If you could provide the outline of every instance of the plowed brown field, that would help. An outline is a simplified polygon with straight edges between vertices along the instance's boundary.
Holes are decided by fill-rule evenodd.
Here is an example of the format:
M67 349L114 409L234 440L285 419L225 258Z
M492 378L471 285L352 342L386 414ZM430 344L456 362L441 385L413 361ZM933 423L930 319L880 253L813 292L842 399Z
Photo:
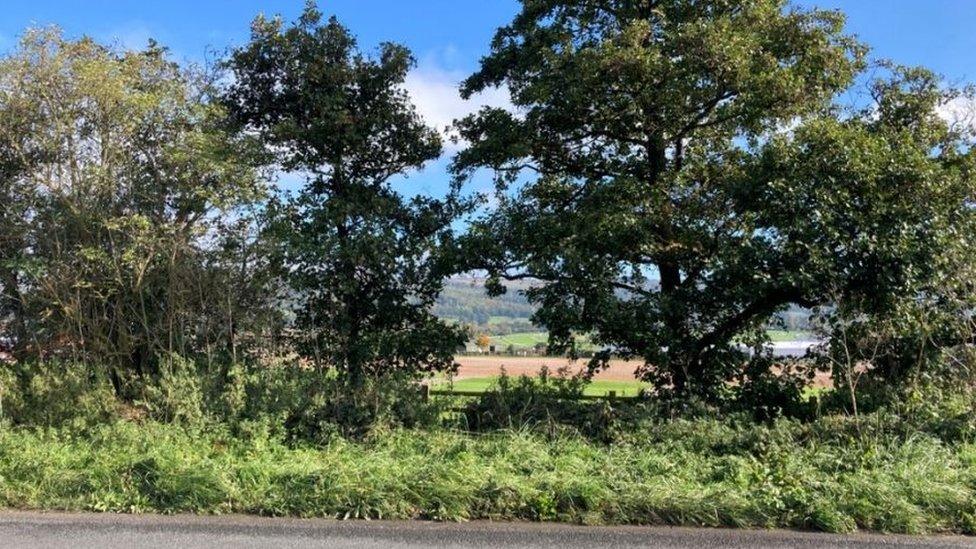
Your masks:
M536 375L544 365L554 374L560 367L567 367L572 374L584 370L586 363L585 359L573 362L563 358L549 357L474 356L458 356L457 360L460 366L456 379L492 377L498 375L504 370L509 376ZM611 360L609 368L599 372L593 377L596 379L622 381L635 381L634 373L641 363L637 361ZM821 387L828 387L831 383L828 375L824 373L818 373L814 381L814 386Z
M460 366L457 379L489 377L499 375L503 369L507 374L515 376L537 374L544 366L554 373L561 367L569 367L571 374L584 370L586 363L585 359L573 362L563 358L547 357L474 356L461 356L456 358ZM609 369L599 372L594 379L626 381L635 381L634 373L641 363L635 361L612 360Z

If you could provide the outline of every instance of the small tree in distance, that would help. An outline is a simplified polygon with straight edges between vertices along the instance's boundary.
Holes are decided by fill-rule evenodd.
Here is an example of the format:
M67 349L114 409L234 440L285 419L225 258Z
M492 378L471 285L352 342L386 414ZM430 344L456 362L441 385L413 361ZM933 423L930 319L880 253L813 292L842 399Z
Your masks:
M482 333L477 336L476 341L476 345L482 352L486 352L489 348L491 343L491 338L486 334Z
M451 268L443 251L451 242L450 224L465 208L454 191L445 201L419 197L407 201L390 187L390 180L439 156L443 147L437 132L423 124L402 86L414 59L405 47L385 42L374 59L359 52L355 38L334 18L324 22L311 1L296 24L286 27L280 19L255 19L250 43L234 52L228 63L235 80L226 92L225 102L242 130L259 134L284 170L307 176L307 182L294 198L271 206L277 211L285 266L298 301L296 323L307 335L304 351L319 364L337 368L354 385L368 377L392 373L451 369L454 351L468 338L465 329L437 320L429 310Z

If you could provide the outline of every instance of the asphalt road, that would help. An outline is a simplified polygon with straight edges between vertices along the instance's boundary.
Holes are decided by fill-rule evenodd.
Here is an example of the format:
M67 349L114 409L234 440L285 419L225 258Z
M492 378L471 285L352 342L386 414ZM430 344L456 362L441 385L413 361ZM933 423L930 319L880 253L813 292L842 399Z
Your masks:
M342 522L323 520L274 519L239 516L224 517L10 513L0 513L0 547L7 549L36 548L111 549L156 547L170 549L220 548L323 548L344 547L362 549L381 548L385 549L459 547L466 548L499 547L585 549L596 547L623 548L637 547L650 548L818 548L839 547L862 548L911 548L976 547L976 538L946 537L929 538L867 535L842 536L795 532L664 528L613 528L479 522L460 524L416 522Z

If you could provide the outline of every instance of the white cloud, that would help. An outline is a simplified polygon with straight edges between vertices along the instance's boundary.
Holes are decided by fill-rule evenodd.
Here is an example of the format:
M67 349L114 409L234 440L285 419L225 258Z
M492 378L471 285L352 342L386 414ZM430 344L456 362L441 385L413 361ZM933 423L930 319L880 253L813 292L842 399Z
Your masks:
M447 69L434 57L429 57L420 63L407 77L405 86L419 113L429 125L437 128L446 138L449 134L447 129L455 121L486 106L508 108L512 107L508 90L491 88L467 100L462 99L459 90L460 83L467 77L467 72ZM447 147L454 146L448 142Z
M956 97L938 107L937 112L941 118L954 127L960 130L972 132L976 132L976 98L967 94Z
M136 21L132 21L98 34L97 38L101 41L117 46L122 49L130 51L140 51L145 49L150 39L156 37L149 27L143 23Z

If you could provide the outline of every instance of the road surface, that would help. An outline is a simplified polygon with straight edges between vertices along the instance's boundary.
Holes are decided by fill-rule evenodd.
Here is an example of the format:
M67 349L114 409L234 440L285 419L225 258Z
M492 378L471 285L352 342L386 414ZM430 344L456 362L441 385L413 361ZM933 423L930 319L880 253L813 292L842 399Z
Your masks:
M957 537L909 537L866 535L843 536L783 531L765 531L622 527L612 528L512 523L354 522L263 518L239 516L221 517L127 515L49 514L8 512L0 514L0 547L7 549L36 548L110 549L149 548L182 549L213 548L339 548L369 549L518 547L526 548L589 549L595 547L622 548L688 548L699 549L717 547L740 548L939 548L976 547L976 539Z

